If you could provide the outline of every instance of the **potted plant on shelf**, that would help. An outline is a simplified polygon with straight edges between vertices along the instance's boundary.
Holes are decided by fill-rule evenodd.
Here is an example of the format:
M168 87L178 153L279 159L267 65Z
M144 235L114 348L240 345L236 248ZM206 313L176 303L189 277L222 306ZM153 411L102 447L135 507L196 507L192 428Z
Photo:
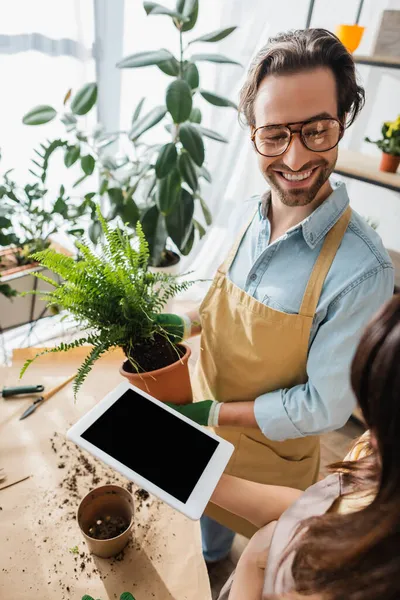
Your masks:
M37 263L31 258L32 254L48 247L52 242L52 235L62 229L69 235L78 235L84 231L78 227L77 222L86 209L79 203L75 202L65 193L65 189L62 185L55 197L50 199L46 184L49 155L63 142L59 141L50 147L43 144L40 163L35 160L36 170L40 172L40 181L20 187L11 179L10 170L4 174L0 187L0 265L0 290L4 293L0 297L0 325L3 330L34 321L48 313L44 304L34 298L30 299L17 296L17 292L23 292L37 287L37 280L32 277L32 270L37 269ZM48 284L41 284L41 290Z
M150 169L154 184L144 199L148 206L140 218L149 245L152 265L158 267L166 267L180 258L168 251L167 240L171 238L180 254L189 255L194 243L196 234L201 238L205 233L205 228L195 216L197 206L202 211L206 227L211 224L211 214L201 194L201 180L211 181L210 174L204 165L205 159L204 137L223 143L228 141L217 132L203 127L200 108L194 103L199 97L215 106L237 108L233 102L201 87L198 65L204 61L221 64L240 65L235 61L218 53L189 53L194 44L219 42L232 33L237 27L230 27L202 35L187 42L186 37L196 25L199 7L199 0L177 0L175 11L154 2L145 1L143 5L148 16L165 15L171 20L179 35L180 50L178 58L165 49L136 53L125 58L116 65L120 68L129 69L155 66L172 79L166 90L164 102L134 122L128 136L134 143L147 130L159 123L163 124L170 136L169 141L157 149Z
M367 137L364 140L377 145L382 152L382 155L379 169L386 172L395 173L400 163L400 114L395 121L383 123L381 132L383 137L379 140L374 141Z
M20 376L37 356L51 352L62 352L88 344L92 345L87 357L79 369L74 384L75 395L98 358L112 347L120 347L127 358L119 371L134 384L161 400L176 403L187 403L193 401L187 364L190 354L189 346L175 342L174 325L170 328L158 317L167 301L176 294L187 289L193 282L180 280L175 276L165 273L152 273L148 271L149 247L139 222L137 228L134 248L128 229L110 228L98 208L97 214L104 236L104 241L100 243L100 253L95 253L88 244L76 243L82 259L76 261L49 248L34 255L33 259L60 276L61 281L55 281L36 272L37 277L53 287L41 297L50 305L56 305L69 311L81 324L86 334L69 344L62 343L55 347L47 349L26 362Z

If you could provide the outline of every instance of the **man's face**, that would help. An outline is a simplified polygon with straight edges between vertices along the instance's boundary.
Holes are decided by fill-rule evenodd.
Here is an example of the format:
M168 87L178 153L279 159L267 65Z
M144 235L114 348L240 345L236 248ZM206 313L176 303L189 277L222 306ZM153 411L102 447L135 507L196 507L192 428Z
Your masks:
M337 95L335 77L330 69L323 67L295 74L269 75L261 82L255 102L254 109L256 123L255 128L267 125L282 125L307 121L318 115L334 118L338 118L337 111ZM328 179L334 168L337 160L338 147L320 153L311 151L304 146L299 135L294 135L290 145L284 154L276 157L266 157L257 153L260 170L281 201L288 206L305 206L324 194L330 188ZM293 181L293 174L304 176L301 180ZM292 130L299 130L300 126L295 125ZM292 180L287 179L292 175Z

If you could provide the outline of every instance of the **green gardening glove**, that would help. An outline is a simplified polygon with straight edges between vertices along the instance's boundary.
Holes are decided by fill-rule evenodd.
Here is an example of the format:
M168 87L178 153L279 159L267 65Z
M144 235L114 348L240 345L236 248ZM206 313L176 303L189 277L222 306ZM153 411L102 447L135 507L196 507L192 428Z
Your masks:
M207 426L212 426L214 427L218 425L218 416L222 403L211 400L197 402L183 405L178 405L170 403L165 403L171 408L184 415L200 425Z
M167 335L171 342L178 343L190 337L191 333L191 326L192 324L190 318L186 315L180 315L174 314L162 313L154 316L154 321L159 325L160 325Z

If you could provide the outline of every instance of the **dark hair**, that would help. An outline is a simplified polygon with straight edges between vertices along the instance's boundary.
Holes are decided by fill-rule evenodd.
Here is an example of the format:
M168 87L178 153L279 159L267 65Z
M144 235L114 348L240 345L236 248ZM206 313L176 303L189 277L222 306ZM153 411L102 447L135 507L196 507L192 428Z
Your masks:
M251 126L255 126L254 105L260 83L268 74L287 74L305 71L320 67L327 67L331 69L335 77L337 90L338 110L338 117L345 126L344 119L347 119L346 127L351 125L364 104L365 93L363 88L357 83L354 62L352 56L334 34L324 29L316 29L295 30L280 34L270 39L254 58L249 70L247 78L240 93L239 111L243 122Z
M376 441L377 451L372 448L368 457L352 463L342 463L333 467L342 469L349 484L360 491L360 480L370 490L374 485L376 493L374 500L365 508L351 514L328 513L322 516L310 518L301 523L302 535L299 540L293 564L293 573L297 591L303 593L321 593L330 600L376 600L381 598L387 600L400 598L400 449L400 295L396 295L384 306L367 327L361 339L352 363L351 382L364 418Z

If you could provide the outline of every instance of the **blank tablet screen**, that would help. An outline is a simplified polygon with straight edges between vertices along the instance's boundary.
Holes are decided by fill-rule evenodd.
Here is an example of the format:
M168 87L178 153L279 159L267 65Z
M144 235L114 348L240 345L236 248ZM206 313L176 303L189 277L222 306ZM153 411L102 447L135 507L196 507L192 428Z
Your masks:
M183 503L187 501L218 445L218 442L201 431L196 429L133 390L129 389L83 433L81 437L162 489Z

